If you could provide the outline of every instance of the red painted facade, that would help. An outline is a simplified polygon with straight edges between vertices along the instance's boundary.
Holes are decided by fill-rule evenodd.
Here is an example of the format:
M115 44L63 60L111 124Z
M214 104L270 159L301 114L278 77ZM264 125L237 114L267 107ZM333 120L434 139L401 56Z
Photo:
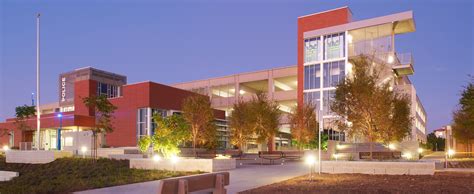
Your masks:
M122 86L122 96L108 100L117 107L115 112L113 121L114 131L106 135L106 144L113 147L128 146L135 146L137 143L136 137L137 129L137 113L138 109L147 107L160 109L173 110L181 110L181 104L185 97L198 94L189 91L178 89L173 87L151 82L142 82L139 83ZM74 101L75 111L62 113L62 127L76 126L86 128L90 128L94 126L95 121L94 114L94 110L87 107L82 103L82 98L97 94L97 82L93 80L83 80L74 82ZM14 146L18 147L20 142L31 141L31 137L24 137L27 133L31 134L31 132L25 132L18 130L15 124L15 119L11 118L0 124L0 129L14 130ZM41 128L52 128L54 129L59 127L59 119L56 113L41 115ZM7 145L9 142L9 135L0 133L0 145ZM36 130L36 115L27 121L28 125L34 130ZM225 119L225 111L215 110L215 116L219 119Z
M306 32L339 25L351 22L352 15L350 9L346 7L336 9L332 10L314 14L306 16L299 17L297 23L298 27L297 38L297 60L298 82L298 86L297 99L298 104L303 104L304 76L304 33Z

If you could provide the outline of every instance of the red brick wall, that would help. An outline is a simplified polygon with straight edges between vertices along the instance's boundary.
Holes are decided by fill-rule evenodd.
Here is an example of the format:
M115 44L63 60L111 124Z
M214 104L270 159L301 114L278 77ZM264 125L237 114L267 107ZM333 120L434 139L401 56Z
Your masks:
M304 73L304 32L310 31L343 24L351 22L351 13L348 7L344 7L342 8L333 10L303 17L298 18L297 47L298 84L298 94L297 96L299 104L303 103L304 77L303 79Z
M148 107L155 108L177 110L181 110L182 101L187 97L195 94L195 93L156 83L150 82L144 82L142 83L127 85L123 86L122 90L123 96L118 98L110 99L111 103L118 107L114 114L115 118L113 122L114 130L112 133L107 134L106 139L107 145L115 147L126 146L135 146L137 143L136 135L137 123L137 109ZM216 111L216 117L221 118L225 118L225 111Z
M83 98L88 97L92 95L96 95L97 93L97 82L93 80L83 80L81 81L76 81L74 85L74 100L75 114L79 115L94 116L94 110L84 105L83 100Z

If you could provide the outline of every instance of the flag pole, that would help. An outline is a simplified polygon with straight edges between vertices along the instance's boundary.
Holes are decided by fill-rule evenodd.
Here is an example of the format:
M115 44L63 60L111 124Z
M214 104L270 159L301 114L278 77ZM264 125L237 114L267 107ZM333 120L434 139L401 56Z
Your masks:
M38 13L36 17L36 33L37 39L36 46L36 65L37 71L36 90L36 109L37 121L36 148L38 150L40 150L40 117L41 119L40 113L41 115L40 108L40 13Z

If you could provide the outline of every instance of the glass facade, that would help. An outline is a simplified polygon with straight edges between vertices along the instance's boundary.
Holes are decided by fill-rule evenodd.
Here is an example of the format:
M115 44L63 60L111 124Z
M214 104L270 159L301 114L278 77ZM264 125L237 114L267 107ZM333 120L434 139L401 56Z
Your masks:
M313 103L316 107L320 106L321 91L323 95L323 115L327 116L332 115L330 108L334 94L335 88L339 83L345 79L346 70L345 69L345 50L346 52L345 43L345 32L333 34L312 38L306 39L304 46L304 57L305 61L304 72L304 101Z

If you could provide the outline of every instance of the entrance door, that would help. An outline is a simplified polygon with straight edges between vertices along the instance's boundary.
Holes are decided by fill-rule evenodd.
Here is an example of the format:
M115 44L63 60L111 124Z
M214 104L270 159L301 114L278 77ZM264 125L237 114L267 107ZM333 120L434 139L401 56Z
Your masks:
M23 134L22 142L33 142L33 131L24 131L22 132Z

